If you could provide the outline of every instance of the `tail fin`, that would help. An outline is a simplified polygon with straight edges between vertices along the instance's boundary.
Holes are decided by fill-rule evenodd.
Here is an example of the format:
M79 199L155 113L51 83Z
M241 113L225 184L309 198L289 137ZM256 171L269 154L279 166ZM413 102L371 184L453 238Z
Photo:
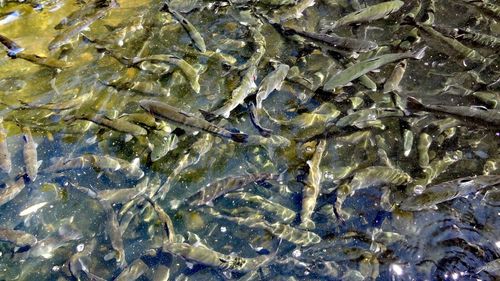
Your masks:
M236 142L242 143L246 143L248 140L248 135L244 133L231 133L231 139Z
M414 110L420 110L424 109L424 105L417 99L415 97L409 96L407 98L407 108Z
M427 49L427 46L424 46L424 47L412 53L412 57L415 59L419 60L423 58L425 54L425 50Z

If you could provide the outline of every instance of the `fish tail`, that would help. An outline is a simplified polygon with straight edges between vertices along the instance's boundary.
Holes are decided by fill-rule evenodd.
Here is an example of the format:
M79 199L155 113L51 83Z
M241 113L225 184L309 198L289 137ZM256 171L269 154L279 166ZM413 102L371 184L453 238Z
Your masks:
M412 57L415 59L419 60L423 58L425 54L425 50L427 49L427 46L424 46L424 47L412 53Z
M244 133L231 133L230 137L233 141L242 143L246 143L248 140L248 135Z
M415 97L409 96L407 98L407 108L414 110L422 110L424 107L422 103L417 99Z

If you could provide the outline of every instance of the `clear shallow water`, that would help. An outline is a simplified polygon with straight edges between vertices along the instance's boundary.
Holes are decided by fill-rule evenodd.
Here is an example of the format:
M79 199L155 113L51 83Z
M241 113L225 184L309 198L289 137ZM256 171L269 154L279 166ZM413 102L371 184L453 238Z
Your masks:
M251 13L245 4L203 1L171 2L199 30L208 51L218 51L235 59L233 64L199 54L185 29L168 13L159 11L163 3L124 1L71 40L71 46L49 51L47 46L62 30L53 29L64 17L86 6L69 1L47 3L41 11L30 4L8 3L0 9L0 34L15 41L27 53L57 58L72 65L60 70L5 56L0 58L0 92L3 122L13 170L1 175L7 191L16 175L25 173L21 127L31 128L41 166L38 175L13 199L0 206L1 228L20 230L35 236L38 243L20 249L10 242L0 242L0 280L114 279L133 265L144 263L139 280L158 280L169 272L168 280L221 280L227 278L250 280L495 280L499 272L478 270L487 263L499 259L499 218L498 197L491 196L499 187L488 187L419 211L405 211L405 198L412 196L430 169L436 171L426 188L450 180L483 174L498 175L499 147L498 127L426 111L410 111L385 117L363 112L370 108L398 108L397 100L411 95L430 104L496 107L499 97L499 62L496 48L462 40L487 60L475 65L442 42L402 20L420 1L411 1L388 17L359 25L337 27L336 35L375 41L380 48L370 53L361 53L357 60L347 54L310 46L308 39L283 35L269 23ZM146 136L134 136L84 120L103 113L111 119L132 120L135 113L146 113L138 104L143 99L155 99L201 117L199 109L212 112L224 104L245 74L248 60L256 65L255 83L259 86L276 61L292 66L283 85L263 102L262 125L273 131L270 139L259 136L249 117L247 104L232 109L229 117L212 121L225 128L237 128L251 136L245 145L201 132L184 131L167 122L148 123ZM97 191L144 187L146 194L172 218L176 241L240 257L269 259L250 270L233 270L160 249L165 238L158 214L141 196L119 200L109 208L100 202ZM372 56L415 50L429 45L422 60L409 59L398 91L384 93L383 89L397 62L390 63L366 75L378 86L373 92L359 80L330 92L322 86L350 61L355 63ZM213 208L189 206L192 194L218 179L256 173L283 174L263 184L249 183L243 189L289 209L297 216L288 220L276 213L261 210L258 205L229 197L215 199ZM437 2L434 25L473 30L500 38L499 19L486 10L458 1ZM305 10L303 17L286 21L288 28L317 32L329 22L354 11L354 4L347 2L319 1ZM292 239L286 235L300 228L304 189L317 174L321 174L320 193L311 217L316 227L308 231L320 240ZM117 58L145 57L159 54L176 55L194 68L200 87L198 94L192 80L181 68L153 61L153 66L172 68L160 75L143 65L128 67ZM80 165L54 172L47 169L59 159L73 159L85 155L109 156L127 161L99 169ZM293 226L282 233L244 224L242 218ZM273 18L285 15L292 5L279 8L253 4L257 12ZM356 180L366 181L362 189L346 196L343 205L334 209L346 185L355 186ZM407 180L389 180L384 171L407 173ZM423 1L417 22L425 22L430 1ZM410 153L405 153L404 134L413 135ZM158 160L152 156L161 147L167 147L176 144ZM117 242L122 240L124 257L117 263ZM117 239L112 225L114 215L121 229ZM493 93L493 98L481 100L475 92ZM370 177L363 176L371 166L381 171ZM331 111L317 109L330 102L338 112ZM317 153L321 138L326 141L323 154ZM340 126L339 119L352 116L347 126ZM307 163L319 157L318 169ZM381 1L360 1L362 5L375 5ZM431 140L426 151L425 137ZM145 176L136 176L139 168Z

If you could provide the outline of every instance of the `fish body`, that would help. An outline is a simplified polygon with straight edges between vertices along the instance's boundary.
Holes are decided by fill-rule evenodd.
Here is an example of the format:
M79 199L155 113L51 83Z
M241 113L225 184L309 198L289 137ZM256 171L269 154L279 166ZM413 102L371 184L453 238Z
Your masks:
M163 250L170 253L181 257L190 261L209 266L218 268L222 270L226 270L238 272L247 272L256 270L264 263L270 258L267 256L261 256L253 258L247 258L224 254L216 251L204 246L196 246L185 243L169 243L163 246Z
M165 103L151 100L141 100L140 105L142 108L158 118L165 120L175 125L183 128L187 128L191 130L201 130L224 138L228 138L236 142L246 142L248 135L241 133L232 132L224 128L218 126L203 119L196 117L190 113L186 113Z
M370 22L374 20L380 19L385 17L390 14L396 12L404 5L404 1L387 1L381 3L364 8L349 14L341 18L334 23L331 28L335 28L346 25L355 23Z
M258 110L253 103L254 102L250 102L248 105L249 113L252 124L256 127L260 135L264 136L265 137L270 137L272 133L273 132L269 129L264 127L260 124L260 115Z
M280 22L284 22L293 19L297 19L302 17L304 12L306 9L315 5L315 0L300 0L292 7L287 7L280 9L283 12L280 12L279 17Z
M124 268L127 264L125 257L125 251L124 244L118 221L117 216L112 207L109 203L104 201L100 201L100 202L104 209L106 214L107 223L106 224L106 231L112 247L116 251L115 258L117 263L120 268Z
M130 59L130 64L134 65L149 61L156 62L154 61L161 62L165 62L177 66L181 70L183 74L188 80L193 90L198 94L200 90L199 80L199 76L197 72L189 63L182 59L173 55L159 54L157 55L153 55L145 57L135 58Z
M172 243L174 242L175 232L174 228L173 223L169 215L157 204L147 197L144 198L152 205L160 220L164 231L164 235L167 239L163 241L168 241L168 243Z
M265 76L260 84L258 91L256 95L256 109L262 109L262 101L266 99L274 90L280 90L282 84L285 79L290 68L287 64L279 64L277 68L273 72L269 73L266 77Z
M243 103L246 97L247 97L251 94L257 89L257 85L255 83L257 69L256 65L251 65L246 71L242 79L240 84L232 93L230 99L225 102L223 106L212 112L212 115L217 116L222 116L225 118L229 118L230 112L239 105Z
M481 54L474 49L469 48L453 38L448 37L439 32L432 27L424 24L418 24L418 27L431 37L449 46L451 48L446 48L445 50L451 49L461 58L470 60L475 63L480 64L485 62L486 60Z
M200 190L191 196L187 200L191 206L200 206L204 205L229 192L236 190L245 186L253 182L261 182L267 180L274 179L278 178L276 174L264 173L258 174L253 174L238 176L231 176L211 183L204 187Z
M96 10L95 13L89 15L83 18L77 23L67 28L61 33L54 38L49 44L48 46L49 52L59 48L64 45L70 42L75 37L83 30L87 28L99 19L103 18L109 11L110 9L115 8L119 6L115 0L111 0L106 7L101 8Z
M300 215L301 219L301 228L308 229L314 229L315 225L311 218L312 215L316 206L316 202L320 192L321 187L320 186L322 178L322 173L320 168L320 164L324 153L326 148L327 141L323 139L318 142L316 149L311 160L307 161L307 165L309 166L309 173L305 182L302 194L302 207Z
M8 174L10 172L12 168L11 155L8 149L7 140L7 133L3 126L3 118L0 117L0 170Z
M134 136L143 136L149 133L142 127L129 122L123 119L112 119L102 114L92 114L90 115L83 115L75 118L90 121L94 123L118 132L126 133L130 134Z
M139 258L134 261L117 276L114 280L115 281L130 281L139 279L141 276L149 270L149 267Z
M399 85L404 75L407 65L407 60L403 60L397 64L394 69L390 76L384 84L383 93L388 93L399 89Z
M169 8L168 3L166 3L162 9L168 11L182 26L188 34L197 49L203 53L207 51L205 43L203 38L201 35L191 22L190 22L183 16L178 12L175 10Z
M419 211L432 208L441 203L479 191L479 190L500 184L500 175L483 175L481 176L461 178L437 184L427 188L421 194L407 198L400 204L400 209L407 211Z
M34 54L24 53L26 52L21 52L11 56L9 56L13 59L17 59L17 58L25 60L38 65L46 67L53 68L61 69L70 67L72 64L67 62L50 57L45 57Z
M18 247L26 247L26 246L30 247L34 245L37 241L36 237L31 234L28 233L23 231L10 229L6 228L0 227L0 241L7 242L11 243Z
M419 60L419 59L423 58L425 51L426 47L423 48L414 52L387 54L378 56L356 63L337 74L333 76L327 81L323 87L325 91L330 91L336 89L334 88L345 86L353 80L358 78L363 75L369 72L377 69L389 63L409 58L415 59Z
M367 52L378 48L378 44L372 41L363 40L355 38L348 37L344 37L337 35L333 33L328 34L316 33L298 30L282 26L278 24L285 34L295 34L314 41L315 42L323 44L333 48L346 51L359 52Z
M25 168L26 175L30 182L35 181L38 173L38 169L41 163L38 161L37 150L38 144L34 140L32 136L31 131L28 127L22 127L23 134L23 138L24 142L23 153L24 158Z
M425 104L421 102L414 97L408 96L407 101L408 107L411 109L420 110L438 113L442 113L456 117L465 121L471 121L478 125L483 126L491 126L497 130L500 125L500 111L493 109L489 109L481 107L459 106L438 105L430 104Z
M258 208L273 214L274 216L279 217L281 222L287 223L291 223L296 216L296 212L282 205L267 199L261 196L249 193L243 192L232 192L225 195L224 197L230 199L238 199L243 200L257 206Z
M0 206L4 205L5 204L13 199L25 188L25 184L24 179L23 177L20 177L15 180L17 181L8 184L2 189L0 189Z

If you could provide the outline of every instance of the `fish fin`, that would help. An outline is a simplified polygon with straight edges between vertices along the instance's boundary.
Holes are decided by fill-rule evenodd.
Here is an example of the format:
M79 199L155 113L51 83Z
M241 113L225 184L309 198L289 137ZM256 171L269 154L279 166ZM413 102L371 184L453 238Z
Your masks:
M425 52L427 48L427 46L424 46L424 47L412 53L412 57L415 59L419 60L423 58L425 54Z
M42 165L43 161L44 160L39 160L36 165L38 169L41 165Z
M214 120L217 116L214 114L210 112L200 109L199 110L199 111L203 116L205 120L209 121L209 122Z
M103 174L102 170L101 172L99 172L96 178L99 179Z
M414 110L421 110L425 107L424 106L419 100L414 97L410 96L408 96L407 99L407 108Z
M244 133L231 133L231 139L236 142L245 143L248 141L248 135Z

